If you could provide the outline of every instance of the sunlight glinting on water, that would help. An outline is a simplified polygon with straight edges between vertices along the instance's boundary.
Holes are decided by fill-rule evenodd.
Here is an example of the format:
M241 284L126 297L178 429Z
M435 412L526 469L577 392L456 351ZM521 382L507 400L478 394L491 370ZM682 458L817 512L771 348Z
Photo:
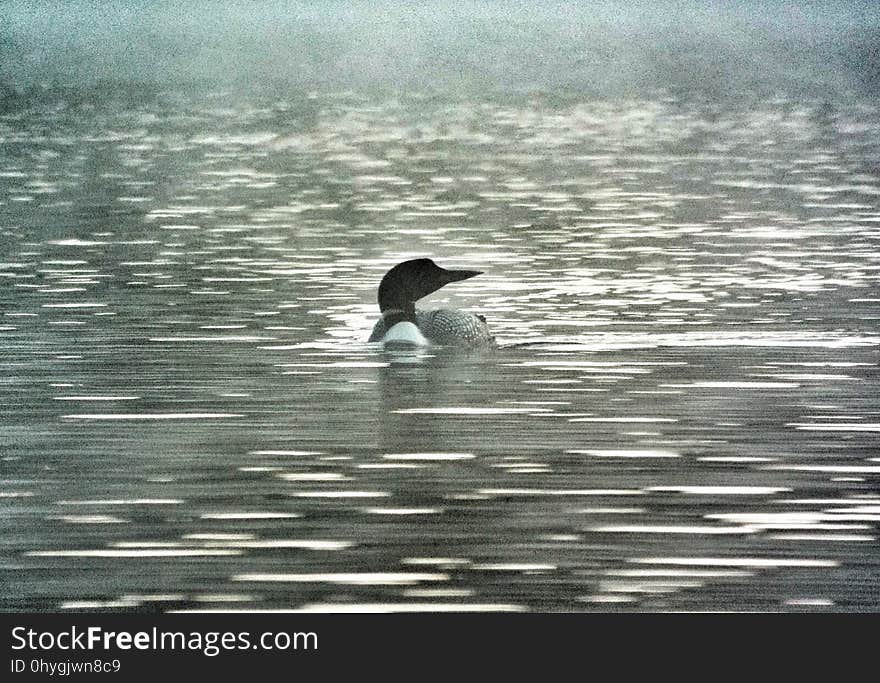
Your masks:
M192 598L197 602L212 603L251 602L254 600L254 596L249 594L235 593L205 593L207 594L197 595Z
M364 514L381 515L400 515L404 516L411 515L424 515L441 514L444 510L436 508L384 508L372 507L363 509Z
M598 496L602 497L611 496L624 496L641 495L645 492L639 490L625 489L583 489L577 490L561 489L557 490L551 489L481 489L476 492L481 495L492 496Z
M417 566L434 566L449 567L470 565L471 561L467 559L463 558L433 557L410 557L401 559L401 564Z
M823 423L790 423L785 426L792 426L799 430L812 431L841 432L880 432L880 423L861 423L855 424Z
M114 516L106 515L63 515L48 518L63 521L72 524L112 524L129 523L130 520L122 519Z
M298 513L262 511L252 511L248 512L227 512L207 513L200 515L200 519L223 520L251 520L274 519L290 519L303 517Z
M132 600L95 600L91 601L64 601L59 605L59 609L64 610L73 610L78 611L94 609L108 610L115 609L128 609L139 606L142 603Z
M647 488L647 492L666 492L705 496L724 496L729 495L733 496L746 495L763 496L792 491L788 488L757 486L746 487L744 486L656 486Z
M84 500L59 500L54 503L58 505L66 505L101 506L105 505L112 506L124 506L135 505L139 506L146 505L181 505L186 502L181 499L146 499L137 498L133 499L106 499Z
M286 481L344 481L352 479L336 472L311 472L309 473L283 473L275 475Z
M345 499L378 498L387 497L392 494L382 491L331 491L302 491L296 492L290 495L303 498L332 498Z
M298 540L276 539L267 539L265 540L242 540L208 541L202 543L202 547L209 548L261 549L268 548L291 549L320 550L331 551L344 550L354 546L352 542L325 540Z
M244 574L233 576L232 581L256 582L326 583L348 585L394 585L399 586L414 585L422 582L445 581L449 580L449 576L443 573L393 572L366 573L282 574Z
M239 612L257 614L285 613L306 614L319 614L330 613L345 614L410 613L509 612L520 612L527 611L524 607L513 604L495 603L404 602L400 603L324 603L306 604L299 608L281 609L213 610L172 610L172 613L234 613Z
M561 97L538 93L504 97L274 93L258 98L218 92L100 107L86 117L75 106L0 116L0 179L3 383L3 507L12 530L2 547L16 565L5 572L1 609L337 612L876 609L878 522L876 435L878 259L877 110L875 104L759 97L728 103L644 93L631 98ZM365 342L378 316L377 283L391 265L427 255L446 267L485 272L426 297L419 306L459 308L484 314L499 348L458 354L435 348L393 352Z
M62 415L61 419L74 420L181 420L206 419L235 418L244 416L240 414L230 413L163 413L159 414L141 413L131 413L127 414L119 413L111 413L109 414L76 414Z
M320 451L285 450L279 450L262 450L250 451L247 455L258 455L281 456L310 456L321 455L324 453Z
M628 561L635 563L644 564L677 566L736 567L761 568L801 567L836 567L840 564L833 560L780 558L748 558L744 557L732 558L692 557L670 557L668 558L636 558Z
M79 550L31 551L24 554L33 557L50 557L62 558L66 557L89 558L138 558L161 557L205 557L239 555L240 551L228 549L175 549L159 548L155 549L132 549L128 550L118 549Z
M52 400L67 401L128 401L140 399L142 397L136 396L54 396Z
M609 449L607 450L568 450L567 453L588 455L603 458L628 458L637 459L646 458L650 459L655 458L680 458L680 454L671 451L659 450L635 450Z
M473 564L470 568L476 571L499 572L521 572L525 573L538 572L552 572L557 570L556 565L548 564L526 563L491 563L489 564Z
M669 525L663 526L612 525L608 526L598 526L588 527L589 531L597 533L638 534L669 534L702 535L747 534L755 533L756 529L748 526L734 526L730 527L710 526L675 526Z

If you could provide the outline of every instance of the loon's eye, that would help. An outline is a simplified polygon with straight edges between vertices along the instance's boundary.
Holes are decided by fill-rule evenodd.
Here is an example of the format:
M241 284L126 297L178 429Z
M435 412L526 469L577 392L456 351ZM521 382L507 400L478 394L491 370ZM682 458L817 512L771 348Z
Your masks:
M486 322L486 318L484 315L478 314L476 316L480 321L484 323Z

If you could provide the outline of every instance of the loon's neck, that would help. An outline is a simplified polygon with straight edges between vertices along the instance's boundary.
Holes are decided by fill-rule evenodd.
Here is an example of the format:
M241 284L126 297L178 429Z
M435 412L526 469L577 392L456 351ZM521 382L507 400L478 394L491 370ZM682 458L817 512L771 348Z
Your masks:
M410 302L399 307L391 307L387 308L382 311L382 318L385 323L386 329L390 329L399 322L410 322L417 326L414 303Z

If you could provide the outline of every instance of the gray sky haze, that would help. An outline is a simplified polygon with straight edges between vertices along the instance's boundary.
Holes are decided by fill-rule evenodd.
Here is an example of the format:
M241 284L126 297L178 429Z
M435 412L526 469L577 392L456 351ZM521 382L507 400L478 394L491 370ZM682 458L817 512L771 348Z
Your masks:
M880 3L847 1L799 2L582 2L449 1L445 2L254 2L45 1L12 0L0 3L0 79L19 88L41 81L76 86L103 80L141 81L170 84L204 80L256 88L278 81L313 88L387 88L449 91L549 89L603 93L636 93L648 88L731 90L756 87L830 94L877 89L880 36Z

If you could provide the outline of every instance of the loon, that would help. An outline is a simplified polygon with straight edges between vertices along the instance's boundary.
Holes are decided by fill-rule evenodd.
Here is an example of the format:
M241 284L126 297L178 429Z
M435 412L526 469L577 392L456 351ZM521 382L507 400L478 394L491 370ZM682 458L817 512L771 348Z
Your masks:
M483 316L451 309L416 310L415 302L448 284L480 275L482 271L466 270L448 270L438 266L429 258L420 258L400 263L387 272L381 280L378 291L378 300L381 316L375 325L368 341L386 344L402 343L422 346L433 345L473 348L494 346L495 342Z

